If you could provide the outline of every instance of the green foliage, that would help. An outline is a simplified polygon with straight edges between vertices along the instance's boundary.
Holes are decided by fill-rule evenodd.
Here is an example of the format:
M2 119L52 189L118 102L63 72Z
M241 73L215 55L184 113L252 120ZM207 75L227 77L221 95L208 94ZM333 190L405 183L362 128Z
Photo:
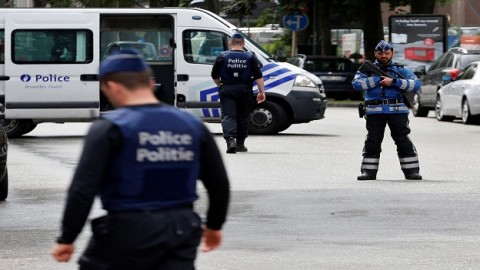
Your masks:
M251 15L253 10L257 7L256 2L256 0L239 0L241 1L236 1L231 5L226 6L223 10L226 14L235 16L242 17L245 15Z
M263 44L262 46L266 51L275 56L284 56L288 57L290 55L291 49L291 40L292 36L291 35L291 31L286 31L288 32L284 35L279 36L277 35L274 37L280 37L280 40L275 41L267 44Z
M280 6L282 11L286 14L294 12L301 12L301 8L304 7L306 7L310 1L306 0L278 0L279 6Z
M279 17L277 13L273 10L269 8L266 8L262 14L257 18L256 23L256 27L262 27L268 24L277 24L279 21Z
M266 51L275 56L289 56L291 49L291 45L287 45L284 41L280 40L271 43L262 45L262 46Z

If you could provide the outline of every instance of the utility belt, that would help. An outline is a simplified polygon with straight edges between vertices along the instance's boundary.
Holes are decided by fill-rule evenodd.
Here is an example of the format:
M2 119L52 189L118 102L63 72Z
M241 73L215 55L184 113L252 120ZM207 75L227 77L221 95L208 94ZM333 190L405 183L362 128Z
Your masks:
M187 204L189 205L184 205L168 207L163 208L151 209L134 209L114 210L108 210L109 215L110 214L125 214L144 213L152 213L165 212L175 210L193 210L193 204Z
M222 81L222 84L227 85L248 85L252 82L238 81L228 81L226 82Z
M371 100L365 101L365 105L381 105L396 104L404 102L401 100L403 99L382 99L380 100Z
M366 109L365 106L374 105L383 105L396 104L403 103L402 99L383 99L379 100L367 100L363 103L364 102L359 103L358 108L358 113L360 118L362 118L364 117L366 113Z

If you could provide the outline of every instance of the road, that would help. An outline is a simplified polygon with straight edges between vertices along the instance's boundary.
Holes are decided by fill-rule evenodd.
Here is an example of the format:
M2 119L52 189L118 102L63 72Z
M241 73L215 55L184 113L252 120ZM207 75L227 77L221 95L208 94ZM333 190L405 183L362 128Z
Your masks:
M355 108L338 108L330 107L324 120L293 126L276 136L251 136L247 139L248 153L224 154L232 188L232 198L229 217L224 229L225 239L222 249L209 253L200 253L196 267L201 270L272 270L363 269L476 269L480 263L480 222L479 179L480 125L467 126L458 122L448 123L439 122L431 115L427 118L411 118L412 138L419 153L423 181L407 181L403 179L394 144L387 131L377 181L357 181L364 138L366 134L364 120L357 117ZM77 268L75 263L90 234L88 225L78 240L74 260L66 264L55 263L48 255L58 232L65 194L81 149L82 138L90 124L43 124L23 138L10 140L9 157L8 162L11 188L8 200L0 205L0 269L30 270L35 269L63 270ZM219 124L208 124L223 152L225 147ZM207 199L201 185L198 190L201 197L196 206L200 213L204 213ZM103 214L97 201L92 212L92 218Z

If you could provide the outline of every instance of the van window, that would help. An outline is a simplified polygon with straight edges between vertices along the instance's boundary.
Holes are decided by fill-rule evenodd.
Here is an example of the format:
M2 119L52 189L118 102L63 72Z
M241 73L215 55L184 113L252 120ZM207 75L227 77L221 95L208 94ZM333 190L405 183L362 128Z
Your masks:
M92 62L93 58L93 34L90 30L76 29L61 30L57 29L43 30L15 30L12 34L12 61L17 64L34 64L38 63L53 64L83 64Z
M101 23L100 46L102 59L109 55L113 50L120 49L133 49L141 53L146 61L153 62L161 62L164 64L171 64L173 57L173 18L169 15L153 15L149 16L145 15L103 15L101 18Z
M184 56L186 61L190 63L205 64L213 64L217 56L222 52L228 50L228 38L226 34L219 32L199 30L191 30L183 32L183 40Z

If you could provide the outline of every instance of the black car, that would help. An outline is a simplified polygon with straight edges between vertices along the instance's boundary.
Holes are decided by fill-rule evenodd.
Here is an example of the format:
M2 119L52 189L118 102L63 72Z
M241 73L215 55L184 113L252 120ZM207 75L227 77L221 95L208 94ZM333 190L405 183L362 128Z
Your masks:
M458 75L458 71L461 70L471 63L480 60L480 51L476 50L474 51L465 49L465 48L456 47L450 49L433 62L427 72L424 65L416 68L415 73L419 76L422 83L422 86L419 92L413 97L412 106L412 111L415 116L420 117L425 117L428 115L429 111L434 109L436 104L438 90L444 85L450 82L452 77Z
M310 55L298 55L287 60L289 63L306 70L320 78L324 86L327 98L342 99L353 99L357 100L362 98L361 92L355 91L352 86L351 82L356 74L357 69L354 63L348 58L332 56Z

